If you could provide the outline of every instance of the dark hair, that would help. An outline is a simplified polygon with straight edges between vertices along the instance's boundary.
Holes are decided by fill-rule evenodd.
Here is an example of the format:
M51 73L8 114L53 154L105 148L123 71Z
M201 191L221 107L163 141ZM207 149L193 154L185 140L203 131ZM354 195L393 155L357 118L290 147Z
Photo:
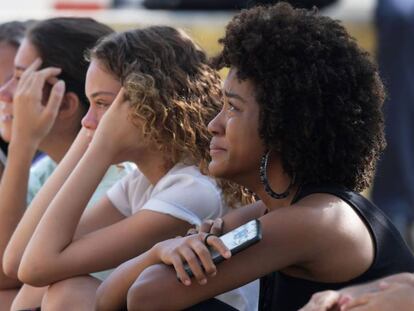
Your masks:
M255 97L260 107L259 133L267 147L280 153L284 170L296 179L299 184L317 184L330 183L344 186L357 191L363 190L370 184L377 159L385 146L382 106L384 99L384 91L375 65L371 62L367 53L360 50L355 41L338 22L327 17L319 16L316 12L293 8L289 4L281 3L268 7L258 7L243 11L232 19L226 29L225 37L219 41L224 45L222 53L213 61L218 68L226 66L236 68L238 79L251 81L255 87Z
M18 21L13 21L9 22L5 22L7 23L0 24L0 42L6 42L17 48L19 47L24 36L27 27L31 25L33 21L22 22Z
M29 29L26 35L29 41L35 46L43 61L42 67L54 66L63 69L60 78L66 82L66 92L75 92L86 111L89 105L84 90L86 74L88 67L88 63L84 58L84 52L93 47L99 39L113 32L111 28L90 18L61 17L44 20L37 23Z
M166 26L154 26L114 34L103 39L99 43L91 52L90 57L99 60L107 69L111 73L119 79L126 90L127 96L131 103L131 119L140 123L144 134L157 144L170 161L174 163L181 161L198 165L203 173L207 173L207 167L210 160L209 151L210 135L207 129L207 124L221 110L221 81L217 72L210 67L205 53L182 31ZM228 198L233 197L228 203L234 203L234 197L239 202L241 198L241 187L223 181L223 191Z

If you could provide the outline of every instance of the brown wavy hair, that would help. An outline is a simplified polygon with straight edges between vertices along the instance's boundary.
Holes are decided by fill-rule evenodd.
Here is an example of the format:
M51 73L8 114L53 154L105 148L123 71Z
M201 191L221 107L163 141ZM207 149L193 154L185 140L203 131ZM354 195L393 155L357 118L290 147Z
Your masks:
M243 11L234 17L227 26L225 36L220 41L223 46L222 52L214 61L216 68L229 67L237 68L238 79L251 81L255 87L255 96L260 108L260 123L258 131L267 147L280 153L284 171L296 178L298 184L334 184L343 186L356 191L361 191L369 186L373 175L376 162L385 147L383 114L381 110L385 95L383 85L379 78L377 67L371 60L368 54L360 49L355 41L340 23L330 18L318 15L316 10L294 9L291 5L282 2L272 6L261 6Z
M209 145L211 137L207 130L207 125L218 113L222 106L221 80L217 72L209 66L206 55L183 31L167 26L155 26L141 29L136 29L111 35L100 41L90 52L90 57L97 59L106 67L108 71L118 78L125 89L127 98L131 103L132 107L130 116L133 122L139 123L143 130L144 135L157 144L169 163L183 162L197 165L203 174L208 174L207 167L210 160L209 151ZM246 203L251 201L251 197L238 186L224 181L219 181L222 190L227 203L232 206L240 202Z

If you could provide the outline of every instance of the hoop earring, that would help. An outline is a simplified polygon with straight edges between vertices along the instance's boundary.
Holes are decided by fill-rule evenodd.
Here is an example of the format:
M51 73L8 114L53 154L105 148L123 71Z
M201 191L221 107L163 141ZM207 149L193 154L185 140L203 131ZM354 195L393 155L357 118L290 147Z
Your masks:
M282 193L278 193L273 190L270 185L267 174L267 170L268 162L270 154L271 151L269 150L262 156L260 168L260 178L266 192L270 196L275 199L283 199L287 197L290 193L291 186L292 187L295 183L295 177L293 177L287 189Z

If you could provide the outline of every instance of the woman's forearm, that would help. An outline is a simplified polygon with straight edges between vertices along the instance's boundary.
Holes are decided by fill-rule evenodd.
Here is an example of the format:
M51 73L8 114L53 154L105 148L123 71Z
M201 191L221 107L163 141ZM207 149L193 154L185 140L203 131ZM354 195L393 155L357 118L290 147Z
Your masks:
M139 256L128 261L119 266L98 288L96 302L96 310L103 311L118 310L123 307L126 307L127 294L130 287L144 270L148 267L155 264L160 263L154 251L154 248L153 248Z
M89 142L89 138L85 134L84 130L81 130L71 147L56 169L35 197L20 222L11 238L3 259L3 264L9 275L17 277L17 273L24 251L40 220L47 208L74 168L81 158L87 148Z
M48 273L54 273L56 269L60 269L62 264L61 258L61 254L72 241L81 216L87 204L98 185L102 179L111 163L109 158L105 157L105 151L97 148L89 148L54 198L45 212L30 241L23 255L18 274L20 279L36 285L38 278L47 278Z
M30 167L36 150L29 145L12 143L9 147L9 158L0 185L0 258L3 258L5 250L15 229L22 217L26 209L26 202ZM0 277L0 286L4 282L10 283L5 274L13 278L17 278L16 274L10 272L7 268L1 268Z

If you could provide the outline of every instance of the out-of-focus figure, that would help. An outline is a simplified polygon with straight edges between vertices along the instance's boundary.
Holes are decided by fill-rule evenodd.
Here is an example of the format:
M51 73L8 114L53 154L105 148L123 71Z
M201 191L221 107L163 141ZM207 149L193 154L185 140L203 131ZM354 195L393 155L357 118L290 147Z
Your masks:
M414 0L379 0L376 14L378 33L378 58L381 74L388 92L388 99L384 106L386 121L386 129L387 147L378 165L372 195L373 200L392 220L413 248L414 242L410 236L410 230L414 221L414 90Z

